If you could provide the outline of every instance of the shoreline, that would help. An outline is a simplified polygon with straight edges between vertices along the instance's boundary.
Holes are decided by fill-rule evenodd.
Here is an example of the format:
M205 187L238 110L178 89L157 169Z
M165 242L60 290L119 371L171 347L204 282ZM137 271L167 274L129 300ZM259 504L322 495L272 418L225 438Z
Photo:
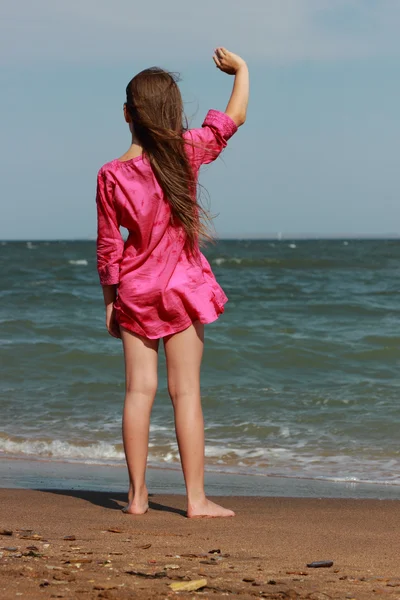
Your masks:
M400 500L400 486L377 483L365 483L263 475L251 473L239 474L206 470L205 479L207 493L214 496L276 497L297 498L334 498L392 500ZM128 485L128 479L125 465L104 465L45 460L32 460L16 457L0 457L0 488L17 489L46 489L73 490L126 492ZM185 490L182 473L179 468L149 466L147 473L148 488L156 493L185 495Z

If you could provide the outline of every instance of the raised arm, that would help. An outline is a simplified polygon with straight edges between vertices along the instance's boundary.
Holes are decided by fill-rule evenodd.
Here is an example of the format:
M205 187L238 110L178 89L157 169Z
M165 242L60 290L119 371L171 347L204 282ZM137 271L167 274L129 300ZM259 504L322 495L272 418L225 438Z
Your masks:
M244 60L240 57L222 47L218 47L214 52L213 59L217 67L222 71L235 77L231 96L227 106L225 112L235 123L238 127L244 124L246 117L249 94L249 74L247 66Z

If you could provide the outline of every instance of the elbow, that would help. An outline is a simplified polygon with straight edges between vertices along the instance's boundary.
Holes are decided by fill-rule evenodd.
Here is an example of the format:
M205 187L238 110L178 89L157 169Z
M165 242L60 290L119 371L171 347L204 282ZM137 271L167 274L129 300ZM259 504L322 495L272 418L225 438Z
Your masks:
M240 113L236 115L233 118L234 121L237 126L238 127L242 126L245 123L246 119L246 113Z

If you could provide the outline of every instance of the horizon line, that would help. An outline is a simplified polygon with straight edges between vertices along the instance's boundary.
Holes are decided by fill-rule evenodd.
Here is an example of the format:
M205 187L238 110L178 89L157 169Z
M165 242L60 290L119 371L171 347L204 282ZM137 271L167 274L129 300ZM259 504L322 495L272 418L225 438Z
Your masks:
M400 239L400 233L376 234L335 234L304 234L298 233L294 234L274 233L276 234L254 235L229 235L217 236L214 241L236 241L240 240L247 241L277 241L302 240L306 241L319 240L386 240ZM15 242L69 242L96 242L96 237L89 237L79 238L67 237L63 238L59 237L55 238L6 238L0 239L0 244Z

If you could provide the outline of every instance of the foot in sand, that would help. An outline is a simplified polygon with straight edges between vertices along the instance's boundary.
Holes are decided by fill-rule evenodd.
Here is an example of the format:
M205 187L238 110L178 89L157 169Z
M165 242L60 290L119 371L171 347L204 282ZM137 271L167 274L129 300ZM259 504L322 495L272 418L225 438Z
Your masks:
M189 504L187 511L187 518L210 518L227 517L231 517L236 516L234 512L219 505L205 498L204 500L197 502Z
M128 505L121 510L127 514L140 515L145 514L148 510L149 507L148 502L148 493L147 488L140 493L135 494L131 485L128 494Z

